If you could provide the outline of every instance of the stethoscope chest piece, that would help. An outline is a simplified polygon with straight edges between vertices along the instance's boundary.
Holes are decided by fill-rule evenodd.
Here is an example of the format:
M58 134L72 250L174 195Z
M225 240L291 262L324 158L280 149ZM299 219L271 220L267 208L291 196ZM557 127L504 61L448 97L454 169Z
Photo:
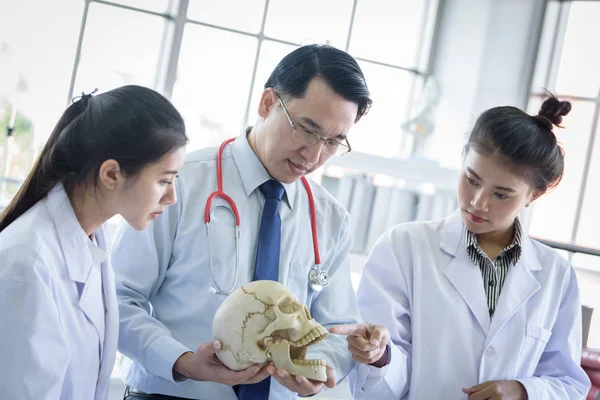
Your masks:
M329 277L327 272L321 270L320 265L315 265L310 269L308 278L310 287L315 291L319 292L329 284Z

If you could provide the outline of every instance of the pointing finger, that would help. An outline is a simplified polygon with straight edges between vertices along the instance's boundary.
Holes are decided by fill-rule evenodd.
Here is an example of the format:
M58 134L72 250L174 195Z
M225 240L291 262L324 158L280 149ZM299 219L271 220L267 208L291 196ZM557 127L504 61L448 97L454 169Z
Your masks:
M335 334L347 335L352 334L359 334L365 331L364 326L363 324L344 324L346 325L341 325L333 326L329 328L329 332Z

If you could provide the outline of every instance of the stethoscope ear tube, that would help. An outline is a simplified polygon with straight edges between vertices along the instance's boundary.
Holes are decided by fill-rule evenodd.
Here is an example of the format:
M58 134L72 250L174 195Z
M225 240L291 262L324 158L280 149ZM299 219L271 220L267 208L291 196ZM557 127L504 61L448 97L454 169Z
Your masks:
M213 280L214 287L211 287L209 291L213 293L226 296L230 294L236 289L239 272L239 244L240 230L237 224L235 226L236 258L235 264L234 279L229 289L225 290L222 289L217 282L215 277L214 268L212 248L210 228L210 221L205 223L208 242L209 254L209 261L210 265L211 273ZM225 208L227 207L221 206Z
M239 273L239 253L240 219L239 212L233 199L223 192L222 157L225 146L235 140L234 137L223 142L220 146L217 152L217 190L209 195L205 206L204 219L208 241L210 267L214 285L209 292L224 295L230 295L236 287ZM233 285L227 290L222 290L218 284L215 277L210 227L212 200L217 197L221 197L228 203L231 209L221 205L214 208L223 207L232 213L234 220L235 228L236 260ZM308 281L311 288L315 291L319 292L329 284L329 277L327 273L321 269L320 262L321 263L318 243L317 228L316 211L313 194L309 184L306 178L302 176L301 180L306 190L308 196L315 263L308 273Z

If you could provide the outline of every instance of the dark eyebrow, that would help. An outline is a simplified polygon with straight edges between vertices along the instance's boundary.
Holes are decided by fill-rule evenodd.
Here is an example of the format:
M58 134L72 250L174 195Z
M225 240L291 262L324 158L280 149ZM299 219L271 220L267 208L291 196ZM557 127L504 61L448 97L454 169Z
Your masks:
M469 167L466 167L467 171L472 175L479 180L482 180L479 176L474 170Z
M500 186L495 186L496 189L502 190L507 192L514 193L515 191L514 189ZM483 181L475 172L475 171L470 168L471 167L466 167L467 171L476 178L481 181Z
M177 175L178 173L178 171L174 170L167 170L169 171L164 171L163 174L168 174Z
M507 192L514 193L515 191L514 189L500 186L495 186L496 189L499 189Z
M322 127L315 121L308 117L302 117L301 120L305 123L310 126L311 130L320 131L322 131ZM336 138L343 140L347 139L347 135L342 133L337 135L336 134ZM313 132L316 133L318 132Z

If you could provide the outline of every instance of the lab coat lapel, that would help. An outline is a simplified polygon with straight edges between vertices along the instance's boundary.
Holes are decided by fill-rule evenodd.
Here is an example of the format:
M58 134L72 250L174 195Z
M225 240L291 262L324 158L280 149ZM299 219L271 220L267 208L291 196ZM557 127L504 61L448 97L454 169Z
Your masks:
M102 302L102 294L101 290L102 278L100 268L95 267L90 269L87 281L84 284L83 290L79 299L78 305L95 328L100 338L100 332L105 329L105 318L103 308L98 305Z
M59 240L67 268L67 274L72 281L77 282L78 286L83 288L80 293L78 304L80 308L95 327L98 333L103 323L104 317L96 303L99 299L95 290L100 287L101 275L97 268L92 268L92 257L88 245L89 240L78 221L66 192L62 184L57 184L48 195L46 203L58 233Z
M487 301L482 281L481 273L479 267L472 262L469 257L466 250L466 234L461 215L460 209L448 217L440 231L440 247L447 253L454 257L444 271L444 274L464 300L485 335L489 332L490 322L489 311L487 307Z
M118 308L116 294L114 275L109 256L102 266L102 278L106 312L104 343L103 350L96 395L96 398L101 399L106 398L110 382L111 373L115 362L118 334ZM109 255L109 251L103 227L101 226L96 232L96 239L99 247Z
M87 244L88 238L83 230L77 218L62 184L57 184L49 193L46 200L47 208L56 228L63 255L67 264L67 273L70 280L82 283L86 283L92 264L92 257Z
M486 344L490 343L498 332L505 326L508 321L541 287L533 272L542 268L536 255L530 238L523 234L522 241L522 254L516 265L509 267L508 273L499 298L491 324L490 331Z

